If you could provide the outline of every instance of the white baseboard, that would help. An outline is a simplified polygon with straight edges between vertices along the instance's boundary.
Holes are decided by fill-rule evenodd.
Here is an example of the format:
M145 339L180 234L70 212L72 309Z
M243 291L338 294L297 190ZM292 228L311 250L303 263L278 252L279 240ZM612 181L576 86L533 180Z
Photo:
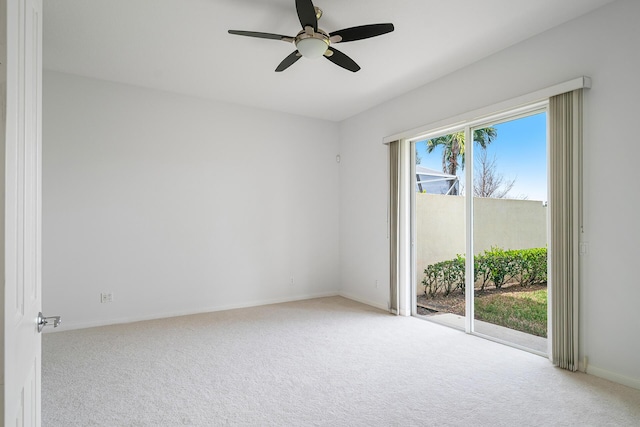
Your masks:
M603 369L596 367L592 365L588 365L585 373L601 378L630 387L637 389L640 389L640 379L631 378Z
M377 308L381 309L385 311L389 311L389 309L386 305L375 302L361 298L345 292L340 292L338 295L351 300Z
M126 317L96 321L82 322L65 321L60 328L43 329L43 333L54 333L80 329L144 321L175 317L198 314L237 309L254 307L282 303L307 300L317 298L339 296L339 292L325 292L322 293L302 295L291 297L278 298L252 301L245 303L222 305L220 306L206 307L190 310L158 313L149 315Z

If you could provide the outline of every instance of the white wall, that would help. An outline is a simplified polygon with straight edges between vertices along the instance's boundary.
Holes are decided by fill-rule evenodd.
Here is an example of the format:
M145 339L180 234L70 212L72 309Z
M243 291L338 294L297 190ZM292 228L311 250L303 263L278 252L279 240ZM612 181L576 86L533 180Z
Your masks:
M637 243L640 239L640 227L636 208L640 203L640 192L635 188L640 146L635 139L640 95L638 42L640 38L640 1L620 0L605 7L505 50L421 88L341 123L341 193L340 197L341 261L340 273L343 294L385 308L388 300L388 244L386 228L387 148L381 144L384 137L456 116L584 75L592 77L594 87L585 94L585 232L582 240L589 242L588 252L583 258L580 325L581 342L580 355L588 358L588 372L640 388L640 319L637 314L640 297L638 274L634 264L638 254ZM375 287L375 279L381 280L382 285Z
M52 72L45 70L43 110L43 312L64 317L64 329L335 294L339 291L338 256L339 175L335 157L338 152L338 125L334 123L231 105ZM113 292L114 303L100 304L100 292Z

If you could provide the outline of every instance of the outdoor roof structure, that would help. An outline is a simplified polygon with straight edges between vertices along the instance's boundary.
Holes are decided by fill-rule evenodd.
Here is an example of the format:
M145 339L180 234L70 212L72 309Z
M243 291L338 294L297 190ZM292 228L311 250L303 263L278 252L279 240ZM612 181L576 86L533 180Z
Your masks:
M434 194L453 195L459 194L459 180L457 176L449 174L421 166L416 165L415 171L416 173L416 191L422 193Z

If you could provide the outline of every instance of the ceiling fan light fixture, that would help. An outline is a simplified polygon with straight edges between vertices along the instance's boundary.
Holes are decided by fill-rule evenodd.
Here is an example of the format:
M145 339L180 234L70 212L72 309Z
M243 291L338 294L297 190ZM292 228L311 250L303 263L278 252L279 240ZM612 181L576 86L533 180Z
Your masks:
M303 57L312 59L323 56L331 62L349 71L356 72L360 70L360 66L348 56L333 47L334 44L365 39L378 36L394 31L394 24L388 23L363 25L346 28L329 33L318 27L318 21L323 15L322 10L315 6L312 0L295 0L296 10L302 29L295 37L278 34L240 30L227 30L231 34L257 38L277 40L295 44L296 50L291 53L280 62L275 71L281 73Z
M314 58L318 58L323 56L329 47L329 43L328 39L323 38L311 37L307 37L296 40L296 47L299 53L303 56L310 59Z

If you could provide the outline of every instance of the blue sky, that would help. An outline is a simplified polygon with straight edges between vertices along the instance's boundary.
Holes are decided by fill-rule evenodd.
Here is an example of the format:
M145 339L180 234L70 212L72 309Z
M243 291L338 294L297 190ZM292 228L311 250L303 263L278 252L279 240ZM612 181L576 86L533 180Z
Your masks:
M495 125L497 132L497 137L489 146L487 150L489 158L496 157L496 172L501 175L507 180L516 179L515 185L509 193L509 197L544 201L548 200L546 184L547 180L546 159L546 113L540 113L535 115ZM442 151L439 147L430 154L426 154L426 146L424 142L416 142L418 153L422 160L421 165L438 171L442 170ZM462 183L464 181L464 171L457 171Z

